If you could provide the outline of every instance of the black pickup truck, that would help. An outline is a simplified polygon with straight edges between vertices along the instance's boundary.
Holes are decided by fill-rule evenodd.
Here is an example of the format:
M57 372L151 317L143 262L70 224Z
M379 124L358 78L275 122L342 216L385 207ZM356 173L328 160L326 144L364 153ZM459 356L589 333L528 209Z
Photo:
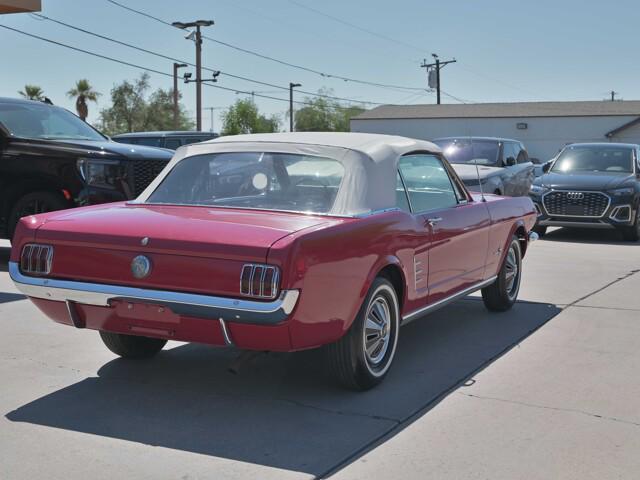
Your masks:
M106 137L72 113L62 108L40 102L18 99L0 98L0 238L11 238L18 219L23 216L74 207L133 199L139 195L166 165L172 156L172 152L164 149L117 143Z

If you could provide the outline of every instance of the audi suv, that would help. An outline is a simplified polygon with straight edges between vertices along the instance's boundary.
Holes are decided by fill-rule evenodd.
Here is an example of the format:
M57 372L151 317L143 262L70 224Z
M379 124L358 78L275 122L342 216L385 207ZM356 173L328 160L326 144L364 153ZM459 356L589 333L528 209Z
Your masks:
M530 189L530 195L536 207L538 215L535 231L540 235L544 235L549 226L609 229L618 229L627 241L639 241L640 234L640 146L633 144L611 143L581 143L568 145L560 152L558 156L543 166L543 175L535 179Z

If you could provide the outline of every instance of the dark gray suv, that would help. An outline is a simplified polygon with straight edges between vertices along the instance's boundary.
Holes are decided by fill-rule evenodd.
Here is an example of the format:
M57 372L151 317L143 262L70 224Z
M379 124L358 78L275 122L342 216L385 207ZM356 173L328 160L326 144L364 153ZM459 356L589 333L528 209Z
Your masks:
M139 132L119 134L111 137L112 140L121 143L164 148L174 150L184 145L206 141L218 137L218 134L198 131L152 131L150 132Z

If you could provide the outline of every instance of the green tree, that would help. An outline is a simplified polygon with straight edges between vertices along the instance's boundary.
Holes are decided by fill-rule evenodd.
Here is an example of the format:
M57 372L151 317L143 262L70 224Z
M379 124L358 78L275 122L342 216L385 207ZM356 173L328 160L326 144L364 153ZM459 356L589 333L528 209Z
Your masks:
M277 116L273 115L269 117L260 114L256 105L251 99L239 99L227 110L222 115L223 126L222 135L231 135L253 133L268 133L277 132L280 125L280 121Z
M44 100L44 92L41 87L34 85L28 84L24 86L24 90L18 92L21 96L27 99L32 100L40 101Z
M324 96L319 97L306 97L304 101L307 105L295 111L294 118L296 131L349 131L351 118L363 112L364 108L360 106L343 106L338 102ZM331 95L333 90L325 89L321 89L317 92L322 95Z
M156 130L173 130L173 102L172 91L159 89L147 96L150 87L148 74L144 73L133 82L126 80L114 86L110 92L112 104L100 112L100 128L109 135L114 135L119 133ZM193 129L193 123L189 119L183 106L179 104L178 129L183 130Z
M67 97L76 99L76 110L80 118L85 122L88 115L88 108L87 101L92 101L97 103L97 99L101 94L93 89L93 88L89 83L87 79L82 79L77 81L75 86L67 92Z

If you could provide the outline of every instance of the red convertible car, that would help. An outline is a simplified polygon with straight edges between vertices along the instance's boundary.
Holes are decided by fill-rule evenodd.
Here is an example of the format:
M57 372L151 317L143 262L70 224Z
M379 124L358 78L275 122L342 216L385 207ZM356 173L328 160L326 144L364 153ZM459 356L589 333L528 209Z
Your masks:
M160 351L168 340L235 346L243 350L294 351L326 346L328 364L341 383L356 389L372 388L386 375L397 350L399 326L480 289L487 309L504 312L514 304L520 287L522 258L531 239L536 216L531 199L470 194L433 143L393 136L349 133L297 133L234 136L180 148L166 168L136 201L74 209L22 218L14 236L9 269L14 283L43 312L57 323L98 330L107 347L122 357L149 357Z

